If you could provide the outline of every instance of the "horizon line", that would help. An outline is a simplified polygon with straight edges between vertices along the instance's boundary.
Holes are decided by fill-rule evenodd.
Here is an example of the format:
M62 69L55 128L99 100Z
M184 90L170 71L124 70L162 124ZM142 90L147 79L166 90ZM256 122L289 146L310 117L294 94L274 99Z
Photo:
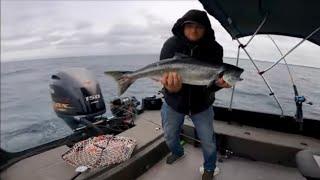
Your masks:
M74 56L66 56L56 57L40 58L28 59L20 60L22 59L14 60L8 60L2 61L1 59L0 63L21 62L24 61L30 61L45 60L49 60L67 58L76 58L93 57L110 56L131 56L148 55L160 55L156 53L150 53L146 54L140 53L136 53L138 54L108 54L92 55ZM320 67L316 67L299 64L292 64L288 63L288 65L298 66L309 67L319 69ZM252 59L255 61L264 62L268 62L272 63L273 61L264 60L258 59ZM235 57L226 56L222 58L236 59L236 57ZM242 60L246 60L250 61L250 59L248 58L238 58ZM280 64L284 64L284 62L280 62Z

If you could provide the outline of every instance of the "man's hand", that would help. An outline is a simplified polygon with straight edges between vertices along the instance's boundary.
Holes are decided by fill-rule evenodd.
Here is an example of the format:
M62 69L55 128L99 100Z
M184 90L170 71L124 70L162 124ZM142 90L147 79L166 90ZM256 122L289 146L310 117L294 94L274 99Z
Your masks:
M224 81L222 77L218 79L215 81L215 83L218 87L225 88L229 88L233 87L231 86L226 82Z
M161 81L160 81L169 92L174 93L180 91L181 87L182 89L182 84L181 77L178 73L174 72L167 72L169 73L164 73L161 79Z

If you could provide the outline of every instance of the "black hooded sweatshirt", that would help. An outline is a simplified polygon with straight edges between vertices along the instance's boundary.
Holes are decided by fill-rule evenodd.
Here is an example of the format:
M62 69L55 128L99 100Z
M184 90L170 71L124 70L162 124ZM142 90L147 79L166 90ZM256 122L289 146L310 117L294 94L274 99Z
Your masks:
M214 31L213 30L206 12L198 10L189 10L184 16L177 20L172 29L173 36L168 39L164 44L161 51L160 56L160 60L174 57L175 53L181 53L195 58L199 60L214 64L221 63L224 61L222 60L223 54L223 50L222 46L215 41ZM213 103L215 99L215 91L222 89L214 85L208 88L207 86L199 86L186 84L182 84L182 87L180 91L175 93L170 93L164 87L164 95L166 103L172 108L178 112L190 115L201 112L206 109L210 107ZM185 21L193 21L198 23L204 26L206 30L203 38L196 42L190 42L184 35L183 29Z

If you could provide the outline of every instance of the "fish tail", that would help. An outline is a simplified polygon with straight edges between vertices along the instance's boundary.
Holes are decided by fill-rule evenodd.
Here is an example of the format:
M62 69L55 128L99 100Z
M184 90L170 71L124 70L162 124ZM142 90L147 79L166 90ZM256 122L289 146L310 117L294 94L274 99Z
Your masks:
M129 86L135 82L135 79L131 78L125 75L130 73L133 71L107 71L103 74L113 77L118 84L118 94L119 96L123 94L129 87Z

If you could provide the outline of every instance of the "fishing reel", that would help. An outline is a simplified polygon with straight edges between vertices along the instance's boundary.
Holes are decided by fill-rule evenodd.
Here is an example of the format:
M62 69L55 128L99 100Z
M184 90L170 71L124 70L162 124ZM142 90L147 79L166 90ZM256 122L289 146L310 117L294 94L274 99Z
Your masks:
M110 102L112 106L123 106L132 105L136 107L141 104L140 103L134 96L131 97L127 97L117 98L113 100Z
M303 96L295 96L295 98L294 98L297 105L302 105L302 103L306 101L306 98Z
M130 97L124 97L113 99L110 103L110 109L112 113L113 116L119 121L129 126L133 126L134 124L134 119L136 115L140 113L141 109L140 111L137 107L141 104L140 103L134 96Z
M303 103L307 100L306 99L304 96L300 96L296 95L294 99L296 104L296 111L295 118L298 123L299 123L299 130L302 131L303 129L303 112L302 107Z

